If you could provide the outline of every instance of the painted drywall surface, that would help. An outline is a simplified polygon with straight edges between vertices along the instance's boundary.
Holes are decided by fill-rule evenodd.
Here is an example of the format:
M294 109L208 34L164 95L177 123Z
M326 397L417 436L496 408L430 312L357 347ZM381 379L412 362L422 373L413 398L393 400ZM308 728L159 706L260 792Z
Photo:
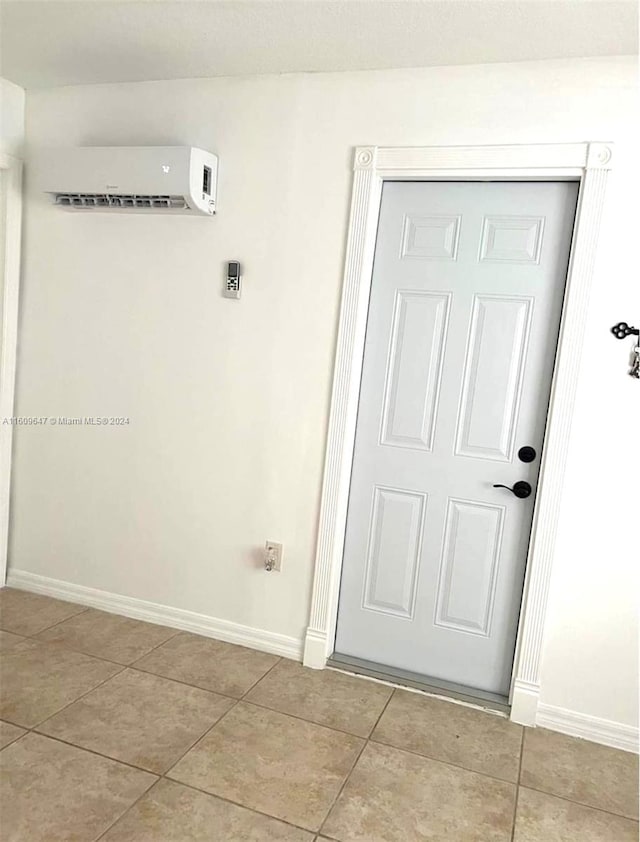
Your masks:
M25 91L20 87L5 79L0 76L0 151L15 157L21 157L23 149L24 135Z
M37 166L30 167L17 406L20 416L129 416L131 424L115 427L51 425L17 429L10 566L17 569L198 612L301 638L308 616L354 146L561 142L615 140L620 161L608 207L572 436L545 650L542 701L632 725L637 714L634 592L629 548L635 540L628 495L635 489L617 460L629 460L624 437L631 432L634 385L625 373L625 346L607 334L610 323L634 318L631 289L637 275L630 212L635 172L631 119L637 97L632 60L600 60L95 86L30 92L27 105L29 145L190 143L220 154L219 212L215 219L117 215L72 215L47 206L39 195ZM241 302L221 298L223 262L239 258L246 268ZM267 538L284 542L283 573L269 575L260 570L260 548Z
M638 716L638 612L640 537L638 510L640 465L636 438L640 421L640 383L626 374L633 339L618 341L607 330L619 321L640 324L639 262L634 244L637 239L637 214L634 208L640 187L637 152L640 139L636 126L634 143L617 143L616 162L608 188L572 434L568 449L568 458L546 630L541 699L545 703L634 725Z

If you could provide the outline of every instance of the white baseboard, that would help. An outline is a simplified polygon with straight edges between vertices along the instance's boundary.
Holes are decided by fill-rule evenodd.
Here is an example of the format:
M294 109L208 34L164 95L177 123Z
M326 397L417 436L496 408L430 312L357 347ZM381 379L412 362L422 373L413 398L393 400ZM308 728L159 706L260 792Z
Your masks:
M609 720L580 713L556 706L540 703L538 706L537 725L572 736L581 738L615 748L635 753L639 752L639 733L638 728Z
M304 646L303 665L315 669L322 669L326 666L327 656L326 635L322 632L315 631L309 628L306 634Z
M181 609L171 607L63 581L20 570L10 569L7 576L7 585L16 588L57 598L133 618L190 632L292 659L301 660L304 641L296 638Z
M515 679L510 702L511 706L510 718L513 722L530 727L535 727L536 723L540 689L539 685L530 683L520 679Z

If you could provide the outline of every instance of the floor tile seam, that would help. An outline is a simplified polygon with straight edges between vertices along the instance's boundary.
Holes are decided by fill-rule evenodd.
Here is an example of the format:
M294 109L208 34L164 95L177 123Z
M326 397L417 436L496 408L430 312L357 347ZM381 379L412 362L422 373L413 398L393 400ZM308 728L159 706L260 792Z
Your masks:
M245 700L246 696L264 679L280 664L282 660L283 660L281 656L273 656L277 657L277 661L259 678L255 681L252 684L243 694L243 695L239 697L239 701ZM259 651L258 649L253 651Z
M128 666L131 666L146 657L172 640L180 634L181 630L159 624L149 623L147 624L160 628L168 629L172 632L169 636L154 646L144 654L134 659ZM119 614L115 616L123 617L124 615ZM148 622L138 620L138 622ZM124 618L127 619L136 619L134 618Z
M70 646L65 643L40 639L36 637L31 637L23 636L28 640L45 645L47 644L57 646L66 651L85 656L120 668L118 672L110 677L114 677L126 669L134 670L145 675L153 675L159 678L189 687L201 690L238 701L243 697L233 696L218 690L213 690L175 678L145 669L136 665L139 661L177 635L173 635L172 637L162 643L158 644L151 650L132 663L123 663L84 651Z
M50 645L58 647L66 651L82 655L107 663L122 667L131 667L131 664L118 661L74 647L65 642L41 638L36 635L22 635L23 639L43 645ZM8 648L4 652L9 652L21 644L14 644L14 646ZM140 657L144 657L152 651L151 650Z
M30 727L30 730L35 730L46 723L49 720L68 709L72 705L80 701L94 691L101 687L109 681L122 673L127 668L119 664L121 668L115 673L109 676L74 699Z
M161 774L109 756L94 750L79 746L38 730L43 725L50 719L65 711L69 707L79 701L111 680L122 673L127 668L162 678L189 687L199 689L233 700L234 704L218 719L172 764L172 768L219 724L225 716L235 708L240 700L257 707L283 714L283 712L260 703L248 700L247 695L283 660L280 656L270 669L252 684L240 698L216 691L183 681L154 673L135 667L137 663L157 649L167 643L182 632L178 628L173 634L156 645L131 663L126 664L76 649L63 642L51 641L38 637L38 635L74 618L90 610L92 606L85 606L76 613L40 630L37 634L25 635L2 626L2 630L26 639L41 643L55 643L64 649L95 658L101 661L120 667L118 671L57 711L35 725L27 726L7 719L3 720L9 724L24 730L25 734L5 746L7 748L29 733L35 733L79 749L124 765L137 770L163 778L170 770L165 773ZM373 735L380 719L397 690L392 691L368 737L364 737L345 730L321 724L294 714L286 713L286 715L304 722L336 732L364 740L364 743L329 810L318 833L322 833L322 827L347 783L361 755L369 742L382 745L420 757L424 757L439 763L475 773L487 778L513 785L513 782L457 764L405 748L400 748L390 743L386 743L379 739L373 739ZM554 792L522 784L521 776L523 757L525 728L523 728L518 775L516 784L517 791L521 787L547 795L559 798L564 801L598 811L607 815L611 815L637 823L638 819L625 814L595 806L560 795ZM517 800L518 796L516 793L516 806L514 812L514 833L515 831L515 818L517 811ZM307 828L292 824L292 826L309 832ZM261 815L270 816L254 809L253 811ZM239 804L246 809L253 809ZM108 831L107 829L100 838ZM171 627L161 626L165 628ZM155 786L156 782L151 786ZM144 793L139 797L143 797Z
M159 780L163 778L189 787L205 794L217 797L261 815L283 822L304 831L311 833L316 833L320 830L311 830L267 813L257 810L246 805L232 800L208 791L183 782L178 778L174 778L170 777L170 773L177 765L190 751L194 750L201 741L205 739L208 735L237 705L242 700L234 699L230 708L222 714L220 718L209 727L191 744L183 752L176 760L172 761L171 766L163 772L148 769L131 762L104 753L96 749L87 747L55 735L49 734L39 729L49 720L58 715L56 713L34 726L27 728L24 726L16 726L24 729L26 733L21 735L18 739L22 739L28 733L33 733L44 738L51 739L62 744L114 762L144 773L155 776ZM368 741L366 738L357 738L362 739L363 743L337 795L328 809L327 816L333 807L346 783ZM327 728L327 726L319 726L332 731L336 729ZM336 732L345 734L348 732ZM346 734L349 736L356 736L351 734ZM389 699L384 707L388 704ZM380 715L384 712L384 708ZM301 720L306 722L308 720ZM146 793L143 793L141 797Z
M234 700L234 704L226 711L189 745L179 756L176 760L172 760L169 767L163 772L146 768L126 760L110 755L89 747L75 743L68 739L65 739L59 736L50 734L40 730L49 720L54 718L58 714L53 714L52 716L35 726L27 730L32 733L52 739L62 743L127 766L157 777L162 777L167 773L213 729L236 705L239 700Z
M34 634L26 634L9 629L0 624L0 631L2 631L31 639L36 639L36 635L52 629L65 622L84 613L90 609L90 606L84 606L79 611L51 624L51 625L40 629ZM79 603L70 603L68 604L79 605ZM23 592L26 593L33 593L31 592Z
M40 634L51 629L47 628L42 630L35 635L22 635L25 639L44 644L50 644L58 646L66 650L80 654L120 666L127 666L131 667L136 663L146 657L154 651L180 634L180 630L172 630L175 632L160 643L156 644L150 649L130 662L117 661L112 658L108 658L103 655L97 655L93 653L73 646L65 641L49 640L39 637ZM81 614L85 611L66 619L68 620L73 619ZM49 628L53 628L67 620L63 620ZM114 616L122 617L125 619L131 619L119 614Z
M146 796L159 784L162 779L163 778L159 777L155 781L136 798L103 832L91 842L100 842L111 830L122 819Z
M237 700L263 710L267 710L285 716L322 728L347 736L356 738L362 740L368 740L369 737L330 725L325 724L312 719L273 707L265 704L243 697Z
M161 779L187 788L210 797L214 798L243 809L260 816L268 818L313 835L318 835L321 831L308 828L288 820L257 809L246 804L215 792L204 789L175 777L170 777L171 770L169 770L161 776Z
M179 630L172 637L155 647L154 649L127 665L129 668L145 674L149 674L191 687L192 687L232 699L236 702L243 700L245 696L284 659L280 656L275 656L277 660L268 670L255 681L251 685L241 696L235 696L220 690L213 690L207 687L165 675L142 667L138 664L156 649L159 648L182 632ZM213 640L224 643L227 641L222 641L216 638L210 638L199 635L193 635L206 640ZM227 644L231 646L240 646L240 644ZM260 650L251 650L253 651L260 652Z
M27 726L8 719L3 720L10 724L31 731L43 732L38 730L50 720L62 713L74 704L84 699L127 670L132 670L145 675L152 675L163 680L208 693L233 702L230 708L208 728L206 732L198 738L197 742L201 739L227 715L240 702L262 710L266 710L333 732L361 740L368 741L368 737L321 723L290 713L241 697L230 696L221 692L186 683L180 680L139 669L133 666L118 664L114 662L107 662L119 667L118 671L53 713L31 726ZM372 733L390 700L391 696L385 704L372 729ZM277 665L274 664L263 678Z
M546 790L539 789L529 785L520 783L519 788L533 791L543 795L547 795L578 806L587 808L607 815L625 819L628 821L638 824L640 821L640 817L634 817L621 813L610 810L580 801Z
M240 802L210 791L200 788L176 778L168 776L174 767L217 724L217 722L200 737L172 765L169 769L162 773L152 771L134 764L70 742L61 738L38 731L34 728L24 729L25 733L12 742L17 742L30 732L78 750L124 766L154 777L156 778L147 789L106 829L97 837L96 842L104 836L131 809L155 787L163 780L180 785L203 794L237 806L255 814L281 822L302 831L313 834L318 832L254 808Z
M371 737L369 741L376 745L380 745L410 754L414 756L419 757L457 769L479 775L482 777L515 787L519 786L517 780L509 780L502 778L459 764L430 755L382 741L378 738Z
M32 727L20 724L12 720L8 719L4 717L0 717L0 722L4 722L6 724L12 725L12 726L20 728L26 731L32 730Z
M191 684L187 681L183 681L179 678L173 678L167 675L162 675L156 672L152 672L127 664L124 669L132 670L143 675L151 675L156 678L160 678L164 681L169 681L173 684L180 684L184 687L189 687L193 690L200 690L204 693L209 693L213 696L219 696L232 702L238 702L242 700L235 696L230 696L229 693L224 693L220 690L212 690L208 687L203 687L199 684Z
M164 680L168 681L215 695L237 702L242 700L242 697L234 696L219 690L213 690L197 684L192 684L183 680L167 676L167 675L140 668L139 666L132 665L128 665L124 668L132 670L144 675L151 675Z
M171 770L202 740L209 734L236 705L241 700L237 700L235 704L227 711L204 733L173 763L169 769L162 773L157 771L153 771L130 762L104 754L94 749L79 745L54 735L48 734L42 731L38 730L46 721L30 728L23 726L15 726L21 728L26 732L4 748L20 740L29 733L33 733L39 736L54 740L68 746L123 765L153 776L159 779L164 778L180 783L185 783L179 779L169 777ZM528 789L537 793L557 798L568 803L594 810L600 813L625 819L638 824L638 819L621 813L618 813L568 798L549 791L538 789L534 787L520 784L518 788ZM368 743L371 742L368 738L365 742L345 779L340 791L334 800L327 814L327 818L354 770L356 765ZM207 794L215 794L188 784L184 784ZM236 803L240 806L247 806L238 802L216 795L232 803ZM424 757L424 755L417 755L412 752L406 752L415 756ZM253 810L264 815L271 815L257 810ZM308 831L308 828L304 828L298 825L292 825L295 826ZM510 783L499 779L491 778L504 783ZM454 765L441 761L435 761L448 765ZM477 772L483 777L490 777ZM322 832L322 825L320 830L316 832ZM455 766L453 768L465 768ZM391 748L396 748L393 746L387 746ZM395 749L401 751L405 751L402 749ZM7 724L15 724L10 722Z
M37 730L38 726L34 728L30 729L28 733L48 739L75 749L81 752L84 752L109 761L152 776L159 779L161 774L142 767L127 761L116 758L88 747L79 745L63 738ZM26 733L23 737L27 737Z
M0 754L6 749L23 738L28 733L30 733L30 729L23 729L22 726L15 726L20 728L25 732L16 737L12 739L1 748L0 749ZM11 722L7 724L12 724ZM4 719L3 721L7 722Z
M162 778L168 776L171 771L184 759L187 754L193 750L210 734L213 729L217 727L238 704L240 700L234 699L232 705L213 723L174 761L171 764L162 774Z
M331 804L317 832L319 835L323 833L323 829L344 790L345 789L358 762L370 742L370 738L390 703L395 693L395 689L389 696L381 710L368 736L364 740L364 742L343 782Z
M518 807L520 788L520 781L524 746L525 730L523 726L521 737L519 762L517 779L516 792L514 802L513 820L511 834L511 842L515 842L515 836Z

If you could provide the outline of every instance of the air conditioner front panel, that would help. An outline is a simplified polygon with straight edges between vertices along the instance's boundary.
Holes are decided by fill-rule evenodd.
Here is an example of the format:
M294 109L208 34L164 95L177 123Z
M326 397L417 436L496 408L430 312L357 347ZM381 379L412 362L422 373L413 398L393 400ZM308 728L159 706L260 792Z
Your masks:
M43 157L45 186L44 190L52 196L56 205L73 210L149 210L158 212L177 211L211 214L215 211L215 199L217 183L217 157L203 150L190 147L80 147L55 150Z

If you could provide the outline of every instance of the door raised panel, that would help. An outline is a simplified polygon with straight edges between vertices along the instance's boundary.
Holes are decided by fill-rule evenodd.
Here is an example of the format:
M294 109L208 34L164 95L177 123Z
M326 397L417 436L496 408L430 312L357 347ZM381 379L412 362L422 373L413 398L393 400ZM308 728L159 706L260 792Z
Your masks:
M474 295L456 438L456 454L500 461L512 461L521 390L524 375L533 303L530 297Z
M445 523L445 533L437 595L435 624L483 636L489 636L492 617L504 518L504 507L457 499L448 499Z
M498 216L484 218L480 255L480 261L515 263L539 263L542 244L544 225L544 217Z
M387 368L380 440L381 445L432 451L433 445L451 294L445 293L397 291Z
M418 570L427 494L377 486L374 488L371 524L366 562L363 608L370 610L407 618L413 618Z
M410 258L433 260L456 260L461 218L460 216L421 216L408 214L404 216L401 251L401 259Z

